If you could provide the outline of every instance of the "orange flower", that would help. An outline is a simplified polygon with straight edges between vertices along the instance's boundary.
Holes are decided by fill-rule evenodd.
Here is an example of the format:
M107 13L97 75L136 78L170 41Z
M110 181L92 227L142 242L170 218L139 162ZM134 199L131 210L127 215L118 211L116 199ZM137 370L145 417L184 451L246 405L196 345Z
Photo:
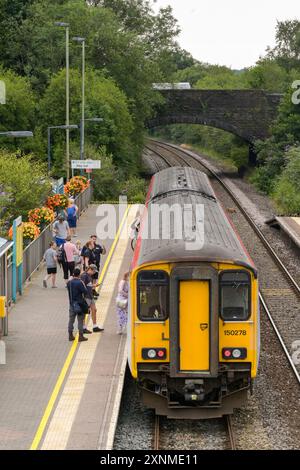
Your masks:
M23 231L23 238L26 239L31 239L31 240L35 239L40 235L40 231L39 227L32 222L24 222L22 223ZM13 237L13 227L10 227L8 234L9 238L12 239Z
M33 209L28 212L28 217L29 221L34 223L37 225L45 224L49 224L55 219L55 215L53 210L47 207L40 207L42 208L37 208Z
M69 182L64 186L64 190L66 194L70 195L75 196L82 192L89 186L89 182L85 177L81 176L76 176L72 178L71 178Z

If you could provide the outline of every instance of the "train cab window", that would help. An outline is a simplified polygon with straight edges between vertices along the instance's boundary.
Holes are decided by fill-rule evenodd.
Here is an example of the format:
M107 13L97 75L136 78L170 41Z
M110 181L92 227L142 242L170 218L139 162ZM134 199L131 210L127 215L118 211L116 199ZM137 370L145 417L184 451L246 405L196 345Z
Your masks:
M163 271L141 271L138 276L138 318L143 321L162 321L167 319L169 306L169 277L167 273Z
M220 312L221 318L225 321L243 321L249 318L251 311L251 281L249 273L242 271L229 271L220 273Z

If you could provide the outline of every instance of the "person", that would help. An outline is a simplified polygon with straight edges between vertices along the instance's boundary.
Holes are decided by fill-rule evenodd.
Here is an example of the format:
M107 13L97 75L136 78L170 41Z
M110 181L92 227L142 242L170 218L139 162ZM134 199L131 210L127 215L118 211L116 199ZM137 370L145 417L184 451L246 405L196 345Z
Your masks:
M77 316L79 336L78 341L80 342L89 340L84 336L84 317L88 310L88 308L85 302L85 298L88 294L86 287L80 278L80 271L79 267L74 269L73 277L68 283L67 285L69 297L69 320L68 327L69 341L74 341L75 338L73 334L74 327L74 323Z
M73 277L73 272L75 268L75 262L74 257L75 255L79 255L80 253L77 249L75 244L71 242L71 237L70 235L66 237L66 242L63 244L64 256L62 263L62 265L64 273L64 278L67 284L67 282L69 278L69 275Z
M81 279L85 285L88 293L86 297L86 300L89 306L90 312L92 317L93 327L93 332L100 332L104 330L104 328L100 328L97 324L96 319L97 315L97 311L94 298L93 297L93 276L97 270L96 265L92 264L86 268L85 272L81 275ZM87 329L87 321L84 326L84 333L89 334L92 332Z
M57 254L55 249L56 245L52 240L49 244L49 247L44 254L43 259L44 259L46 263L47 273L43 281L43 287L47 289L47 281L48 281L50 277L52 281L52 288L56 288L57 261Z
M75 268L76 267L77 267L81 269L82 265L82 261L81 254L82 250L81 241L79 240L77 240L75 244L77 249L78 253L74 255Z
M104 245L97 244L97 236L95 235L91 235L90 238L91 243L92 241L93 261L94 263L97 267L97 271L94 276L93 279L94 285L93 294L96 299L99 295L95 288L99 275L100 270L101 254L105 255L106 253L106 249Z
M69 205L67 209L66 208L67 221L70 229L70 233L72 237L77 237L76 233L77 221L78 206L76 205L73 198L69 198Z
M104 245L97 244L97 236L95 235L91 235L90 239L92 243L92 250L94 254L95 265L97 266L98 272L100 269L101 255L105 255L106 253L106 249Z
M66 239L70 234L70 229L68 223L62 214L58 215L58 220L55 221L53 225L53 232L55 237L55 241L58 248L59 247L65 243Z
M93 244L91 240L89 240L83 247L81 253L83 265L83 269L86 270L90 264L95 264L95 256L93 250Z
M118 293L116 299L117 316L118 322L118 327L117 334L122 334L126 330L128 315L128 303L129 281L129 272L127 272L123 275L123 279L120 282L118 288Z
M131 234L130 239L131 237L131 247L133 251L135 248L139 233L141 224L141 220L139 210L134 221L131 225Z

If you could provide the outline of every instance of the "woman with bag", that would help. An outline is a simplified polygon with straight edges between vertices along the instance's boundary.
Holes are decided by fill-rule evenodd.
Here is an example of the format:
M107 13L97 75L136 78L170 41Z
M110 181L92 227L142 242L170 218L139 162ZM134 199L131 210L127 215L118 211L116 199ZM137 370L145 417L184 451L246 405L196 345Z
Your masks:
M129 281L129 272L127 272L123 275L123 279L120 282L118 288L118 294L116 298L116 303L118 323L118 329L117 334L122 334L126 330L128 314L128 303Z

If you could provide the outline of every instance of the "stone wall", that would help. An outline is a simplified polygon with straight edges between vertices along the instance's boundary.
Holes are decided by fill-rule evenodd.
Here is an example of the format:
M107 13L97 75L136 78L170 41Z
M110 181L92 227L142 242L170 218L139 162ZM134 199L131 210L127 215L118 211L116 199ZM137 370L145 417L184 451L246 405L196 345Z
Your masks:
M160 90L166 102L158 108L156 117L148 121L146 124L148 128L152 128L168 124L183 123L208 125L228 131L244 139L250 143L257 139L266 139L270 134L270 126L276 117L278 112L278 108L282 95L278 94L272 94L257 90Z

